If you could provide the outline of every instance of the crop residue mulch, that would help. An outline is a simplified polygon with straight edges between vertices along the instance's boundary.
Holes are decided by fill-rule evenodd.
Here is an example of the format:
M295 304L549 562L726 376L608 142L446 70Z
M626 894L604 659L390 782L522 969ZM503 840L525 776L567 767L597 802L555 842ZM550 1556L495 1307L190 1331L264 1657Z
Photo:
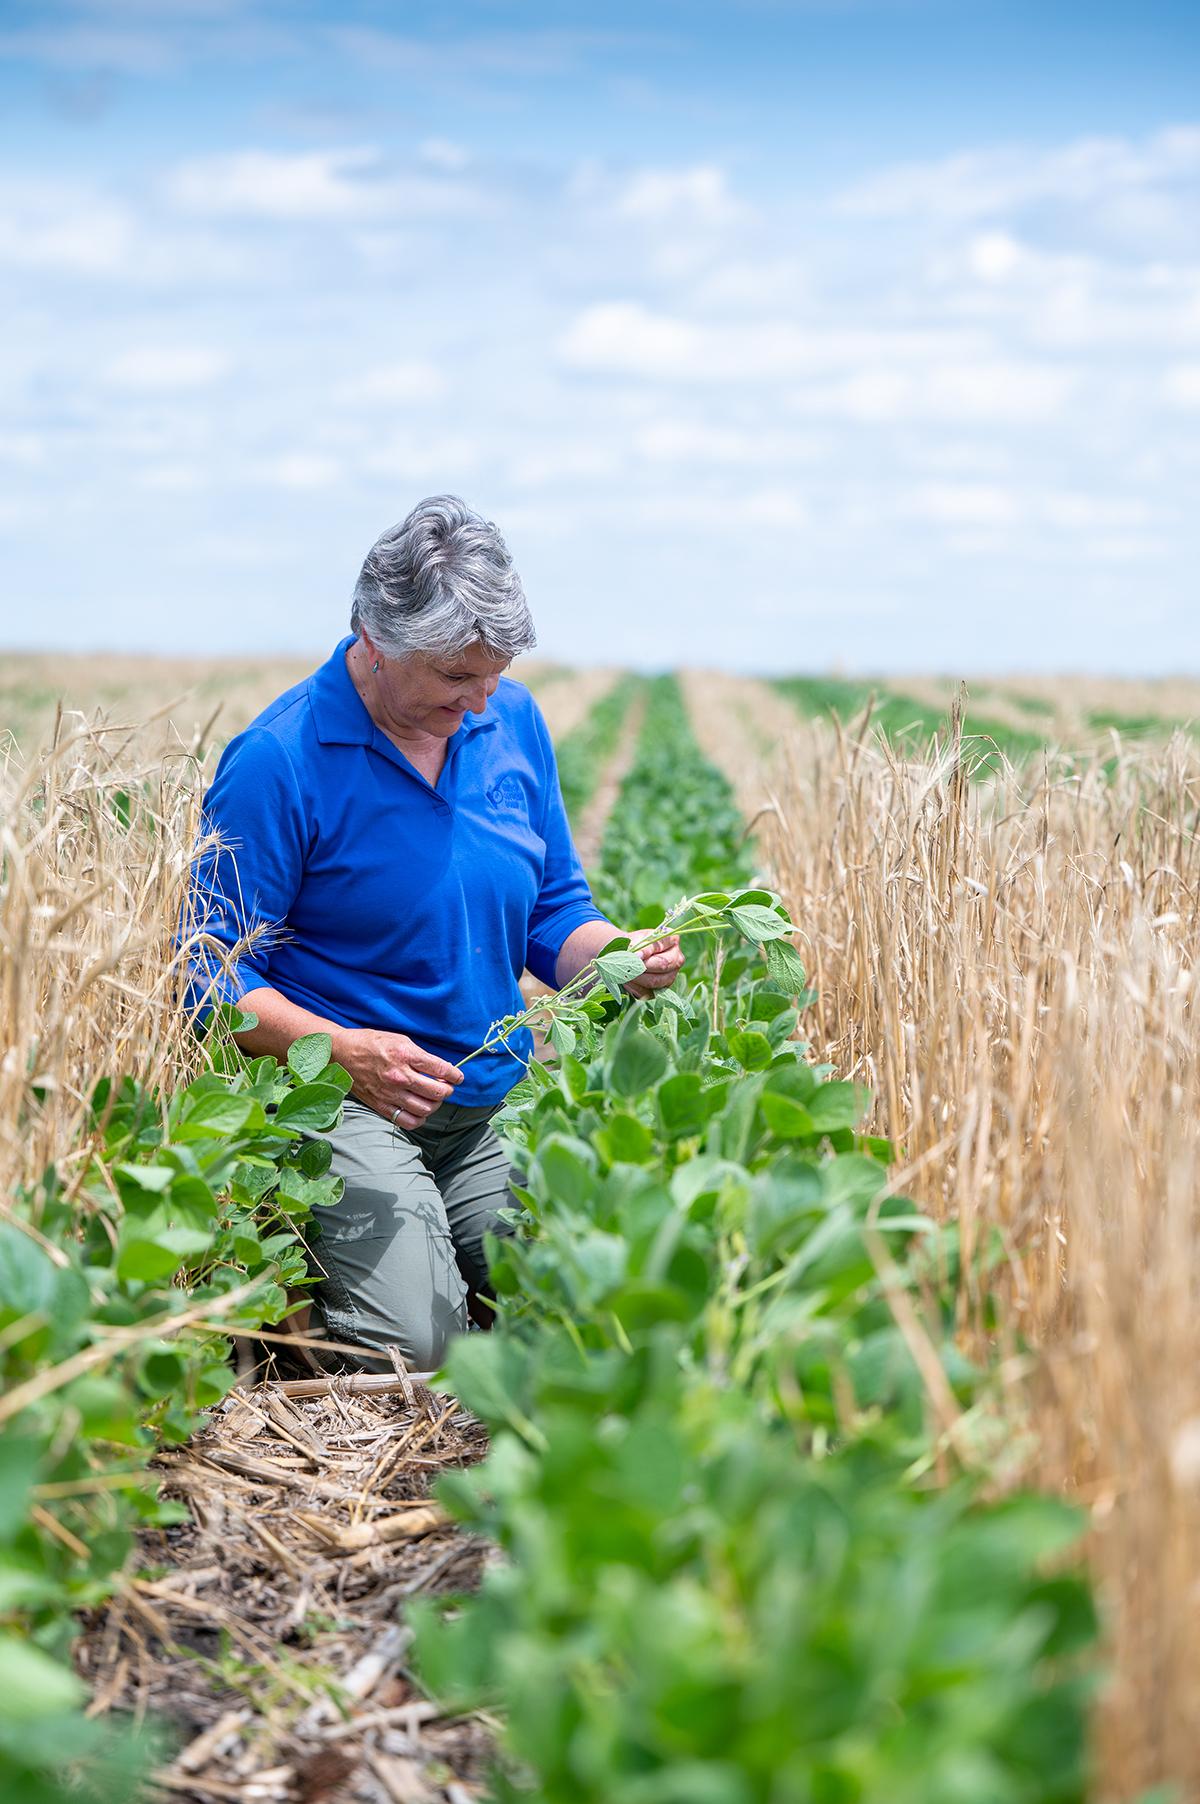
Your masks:
M403 1376L266 1383L233 1392L186 1448L161 1454L165 1492L187 1502L188 1521L144 1533L135 1576L94 1621L78 1647L78 1665L93 1690L92 1714L114 1710L157 1718L174 1737L177 1752L154 1773L160 1799L280 1804L460 1804L483 1795L494 1725L482 1716L446 1718L409 1676L403 1605L413 1595L472 1589L488 1548L448 1520L429 1494L439 1472L483 1457L485 1432L455 1401Z

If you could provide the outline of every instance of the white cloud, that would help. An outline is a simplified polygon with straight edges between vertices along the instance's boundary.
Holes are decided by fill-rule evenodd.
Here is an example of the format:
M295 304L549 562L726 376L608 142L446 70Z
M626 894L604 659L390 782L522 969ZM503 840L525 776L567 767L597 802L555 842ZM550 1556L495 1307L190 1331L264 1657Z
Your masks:
M516 456L508 467L508 479L521 488L549 487L586 480L611 478L620 472L620 460L615 448L591 444L558 443L544 446L535 451L522 453Z
M478 192L446 171L418 173L395 167L375 147L361 146L298 152L252 149L189 158L168 172L162 189L170 206L209 217L327 225L336 222L441 218L446 213L474 210L482 202Z
M805 497L783 485L772 485L761 489L737 493L719 490L668 492L643 497L637 505L637 516L643 523L657 527L685 528L720 535L754 528L791 533L807 528L812 518Z
M641 169L633 174L615 198L614 210L618 217L654 224L683 222L708 226L723 226L743 217L744 210L730 193L725 172L715 164L703 164L681 169Z
M934 358L914 359L907 368L879 364L852 371L841 382L794 394L793 404L799 411L837 414L866 423L936 421L1017 426L1049 420L1060 414L1078 380L1074 372L1064 367L983 356L976 360L939 362Z
M1023 247L1009 234L1001 230L977 234L970 242L967 252L968 267L973 275L983 282L992 283L1004 282L1020 268L1025 255Z
M1200 267L1189 261L1171 261L1160 257L1107 259L1087 251L1037 247L1004 231L985 231L937 248L928 261L925 304L961 321L971 321L1010 341L1070 351L1123 346L1139 352L1149 343L1164 347L1200 346Z
M733 517L737 524L792 530L806 526L810 519L810 511L804 499L793 491L781 486L774 486L746 495L734 506Z
M1073 375L1066 369L1011 360L983 360L973 363L950 364L930 371L927 411L935 417L1021 423L1048 419L1059 413L1072 387Z
M796 256L772 257L737 258L709 264L695 283L692 296L696 304L704 308L784 309L791 310L813 301L806 265Z
M159 492L181 495L195 494L209 486L208 472L204 468L178 463L159 463L140 471L137 479L142 487Z
M1119 197L1129 202L1139 193L1148 194L1158 185L1200 178L1200 128L1185 126L1163 129L1140 143L1122 138L1084 138L1048 151L1018 145L957 154L932 161L903 164L881 171L841 194L834 204L844 214L857 217L906 218L917 214L952 221L1001 216L1034 203L1048 201L1083 207L1102 200L1110 208ZM1131 212L1130 224L1145 223Z
M1015 522L1019 513L1017 502L1010 492L998 486L981 484L937 484L922 486L910 495L900 511L935 523L960 527L991 527L1006 526Z
M417 436L396 436L374 447L361 458L361 467L367 474L392 482L428 484L428 492L455 491L464 476L474 473L483 459L483 446L480 440L463 435L446 434L440 435L421 434Z
M808 461L819 454L820 445L811 437L769 426L750 428L720 425L700 417L689 419L656 418L637 428L632 438L636 453L651 464L715 466L783 465Z
M447 139L434 137L424 140L418 147L418 156L424 162L441 170L456 173L467 167L472 160L470 151L464 146Z
M565 362L577 368L611 372L620 371L654 377L701 374L705 364L705 334L702 328L683 320L656 315L639 303L617 302L592 305L579 315L559 342L559 354Z
M128 351L111 360L103 370L103 380L115 387L144 392L166 392L204 388L221 379L231 368L230 358L220 350L194 345L145 345Z
M186 209L207 214L287 220L323 220L358 217L378 209L380 195L370 177L379 175L381 160L378 150L361 147L296 153L283 153L255 150L197 157L183 162L168 174L165 186L169 200Z
M335 399L343 404L353 406L384 407L426 403L441 398L447 386L441 372L431 363L414 359L373 367L339 385L335 392Z
M131 261L135 240L135 220L129 209L87 188L42 181L0 180L0 266L84 276L103 276L122 273Z
M1200 363L1187 365L1177 365L1170 368L1164 374L1162 388L1164 396L1171 405L1181 409L1200 409Z
M899 511L905 515L956 528L995 528L1037 525L1068 534L1103 535L1105 543L1114 543L1119 535L1128 544L1130 533L1149 524L1153 516L1146 502L1126 495L1072 490L1015 489L1009 486L984 483L941 483L921 485L903 498Z
M1124 495L1096 494L1085 491L1066 491L1058 490L1039 494L1036 499L1036 513L1046 524L1068 531L1087 532L1140 527L1149 523L1152 517L1150 508L1144 501Z
M255 472L262 481L281 488L305 491L327 489L340 481L342 474L341 466L331 458L317 453L293 452L262 463Z
M621 373L663 380L731 382L774 380L876 357L927 358L948 352L954 339L937 332L844 329L827 316L807 328L773 318L717 325L653 311L639 302L596 303L578 315L558 342L559 357L569 366L599 373Z
M45 467L49 458L51 442L48 435L26 431L0 431L0 462L26 469L39 469Z

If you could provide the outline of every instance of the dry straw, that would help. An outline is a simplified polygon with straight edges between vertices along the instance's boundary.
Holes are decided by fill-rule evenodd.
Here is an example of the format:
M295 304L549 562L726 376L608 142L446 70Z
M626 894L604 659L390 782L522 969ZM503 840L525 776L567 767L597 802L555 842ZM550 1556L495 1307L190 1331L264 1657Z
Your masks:
M786 753L761 830L775 881L803 928L801 948L819 996L809 1019L816 1050L875 1091L875 1126L901 1147L911 1190L935 1216L956 1222L964 1259L958 1322L964 1346L1032 1356L1007 1358L1009 1447L1022 1453L1025 1478L1076 1497L1091 1511L1090 1550L1106 1617L1110 1676L1097 1714L1097 1761L1103 1796L1122 1799L1169 1779L1194 1796L1200 1788L1200 1745L1194 1732L1200 1633L1200 1031L1191 996L1200 911L1200 756L1183 734L1164 747L1127 752L1114 740L1110 757L1081 768L1051 757L987 782L968 782L966 767L983 748L955 741L911 762L845 734L807 730ZM988 1293L1001 1302L1001 1331L989 1318ZM990 1249L998 1260L986 1282L978 1274Z
M98 723L59 713L50 743L25 761L11 742L0 768L0 1192L6 1200L34 1185L51 1162L67 1185L87 1165L87 1104L98 1079L128 1072L166 1092L195 1073L198 1050L178 1012L171 943L180 919L198 818L204 734L190 743L152 744L144 728Z

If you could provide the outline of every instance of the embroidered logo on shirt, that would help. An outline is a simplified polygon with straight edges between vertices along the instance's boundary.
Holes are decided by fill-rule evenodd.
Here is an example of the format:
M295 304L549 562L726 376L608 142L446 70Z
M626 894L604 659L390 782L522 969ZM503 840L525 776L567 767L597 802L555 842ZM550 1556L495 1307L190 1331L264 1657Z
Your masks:
M488 802L495 808L512 808L519 807L523 800L523 790L519 779L511 775L505 775L494 782L485 792Z

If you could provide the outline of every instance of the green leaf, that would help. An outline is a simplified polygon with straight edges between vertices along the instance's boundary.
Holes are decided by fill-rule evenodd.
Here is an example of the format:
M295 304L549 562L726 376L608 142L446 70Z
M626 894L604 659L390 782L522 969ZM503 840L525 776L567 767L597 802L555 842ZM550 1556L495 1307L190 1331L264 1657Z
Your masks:
M807 1109L801 1104L786 1096L766 1089L759 1100L762 1112L768 1127L777 1138L787 1140L809 1137L815 1132L813 1120Z
M861 1086L844 1081L819 1084L808 1099L807 1108L814 1129L823 1132L856 1126L869 1107L871 1099L870 1092Z
M335 1124L342 1105L342 1091L334 1085L311 1083L302 1085L285 1096L280 1103L274 1118L277 1124L298 1131L328 1129Z
M567 1054L560 1056L560 1066L562 1081L566 1092L573 1102L577 1102L584 1096L588 1087L587 1068L575 1057Z
M255 1268L261 1263L261 1245L259 1237L252 1224L244 1223L234 1229L232 1235L232 1255L236 1262L247 1268Z
M735 1059L748 1071L765 1070L772 1062L773 1049L766 1035L757 1030L745 1030L731 1029L726 1036L730 1051Z
M62 1665L29 1641L10 1634L0 1634L0 1720L17 1721L54 1716L79 1705L85 1694L83 1686L69 1667Z
M806 973L802 962L794 947L785 939L773 939L765 944L764 950L769 978L780 990L789 995L797 995L805 989Z
M535 1167L540 1180L540 1190L546 1200L570 1207L582 1206L595 1194L596 1178L592 1163L595 1155L584 1142L552 1134L539 1150Z
M595 956L594 963L604 983L615 993L619 993L624 984L644 974L645 966L640 954L625 951L616 951Z
M218 1212L218 1198L201 1177L186 1173L176 1173L169 1189L169 1208L172 1215L182 1217L188 1225L200 1227L215 1220Z
M254 1120L257 1125L265 1124L265 1118L261 1106L252 1096L226 1092L202 1094L186 1111L174 1132L173 1138L184 1143L211 1137L232 1137Z
M222 1028L231 1035L248 1031L258 1026L258 1016L251 1011L244 1011L234 1004L222 1001L211 1011L205 1030L209 1038Z
M0 1221L0 1329L26 1316L38 1316L52 1328L61 1332L71 1331L87 1312L89 1304L88 1286L82 1275L73 1268L61 1269L53 1263L48 1253L12 1223Z
M0 1541L7 1541L14 1537L26 1517L30 1502L28 1493L36 1478L43 1449L41 1441L32 1436L21 1435L8 1428L0 1439Z
M649 1128L633 1116L622 1111L615 1111L594 1137L597 1147L610 1163L646 1164L652 1160L654 1152L654 1138Z
M345 1181L343 1177L327 1173L315 1178L307 1177L301 1169L283 1168L278 1188L278 1195L281 1201L286 1200L302 1206L305 1211L318 1207L328 1207L338 1203L344 1191Z
M114 1174L149 1192L160 1193L168 1189L180 1175L174 1166L151 1164L137 1164L129 1162L120 1162L113 1166Z
M296 1156L296 1167L307 1178L318 1178L324 1176L328 1171L332 1161L333 1153L332 1143L324 1139L312 1139L303 1143Z
M80 1412L82 1431L89 1440L99 1439L131 1445L138 1445L137 1426L133 1395L127 1387L116 1379L95 1374L88 1374L76 1380L63 1391L63 1401Z
M324 1031L304 1035L293 1042L288 1049L287 1058L288 1067L301 1084L310 1084L318 1078L329 1063L332 1056L332 1036Z
M181 1262L180 1256L157 1240L134 1235L127 1239L122 1235L116 1265L117 1276L124 1282L151 1282L174 1275Z
M181 1388L185 1374L184 1362L179 1352L168 1342L150 1342L143 1348L138 1371L138 1384L144 1394L154 1397L165 1397Z
M663 1074L667 1066L667 1054L662 1042L642 1028L639 1011L631 1010L610 1037L611 1049L608 1077L611 1086L618 1095L630 1097L640 1094L653 1086Z
M742 907L732 907L729 912L731 920L744 939L756 944L760 944L779 939L791 930L790 923L772 908L757 904L752 904Z
M702 1154L695 1158L684 1161L673 1174L670 1181L670 1193L677 1207L685 1213L691 1212L701 1197L708 1195L716 1196L726 1184L745 1183L747 1175L743 1167L731 1160L710 1154Z
M560 1016L555 1016L551 1021L548 1033L549 1042L561 1057L573 1053L576 1045L576 1033L567 1020Z
M702 1079L697 1072L676 1073L660 1084L656 1093L659 1116L665 1135L670 1141L701 1133L707 1120Z

